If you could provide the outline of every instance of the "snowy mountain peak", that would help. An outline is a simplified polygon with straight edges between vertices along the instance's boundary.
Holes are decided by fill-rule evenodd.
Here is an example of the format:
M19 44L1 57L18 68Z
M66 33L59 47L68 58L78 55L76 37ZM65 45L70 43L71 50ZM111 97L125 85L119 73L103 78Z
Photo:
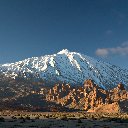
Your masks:
M56 54L68 54L70 51L68 49L64 49L59 52Z
M57 54L41 56L42 57L34 57L26 59L25 60L13 63L0 65L0 71L4 74L9 77L16 78L20 73L20 76L27 78L32 77L37 78L41 78L47 81L54 83L60 82L64 82L72 84L82 84L84 80L89 79L91 79L95 81L95 83L106 89L115 87L116 85L117 84L123 81L124 85L128 83L128 71L120 68L114 65L100 61L94 59L88 56L75 52L70 52L66 49L63 49L63 50L57 53Z

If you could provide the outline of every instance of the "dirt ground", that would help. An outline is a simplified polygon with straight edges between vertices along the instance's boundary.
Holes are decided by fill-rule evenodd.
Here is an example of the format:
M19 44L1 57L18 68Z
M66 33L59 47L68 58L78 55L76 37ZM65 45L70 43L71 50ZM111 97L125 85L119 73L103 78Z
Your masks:
M14 111L16 112L3 111L5 112L0 112L0 128L128 128L128 114L126 113L120 114L122 113L112 114L95 113L77 112L20 112Z

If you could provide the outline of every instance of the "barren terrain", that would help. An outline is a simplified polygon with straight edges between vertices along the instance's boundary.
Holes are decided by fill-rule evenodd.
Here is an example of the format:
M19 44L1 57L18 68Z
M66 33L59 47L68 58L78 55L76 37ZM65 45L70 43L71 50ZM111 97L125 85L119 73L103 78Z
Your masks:
M2 111L4 112L0 112L0 128L60 128L58 127L63 128L127 128L128 126L128 114L126 113L121 113L111 114L105 113L107 114L97 113L78 112L26 112L16 111L12 112L8 111Z

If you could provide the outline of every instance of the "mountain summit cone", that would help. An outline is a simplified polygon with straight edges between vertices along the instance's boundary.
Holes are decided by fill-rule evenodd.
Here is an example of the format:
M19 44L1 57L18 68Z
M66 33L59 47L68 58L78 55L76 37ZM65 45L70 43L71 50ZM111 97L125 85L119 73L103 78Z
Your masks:
M15 78L19 75L25 78L35 78L33 79L41 78L46 81L50 81L52 83L56 83L60 82L69 83L75 85L82 84L85 79L90 79L94 80L96 84L105 89L110 89L114 87L118 84L118 83L123 82L126 86L128 82L128 71L120 68L120 67L101 61L97 60L86 55L81 54L76 52L71 52L67 49L63 49L63 50L57 53L57 54L41 56L42 57L34 57L26 59L22 61L17 62L8 64L4 64L0 66L0 70L5 76Z

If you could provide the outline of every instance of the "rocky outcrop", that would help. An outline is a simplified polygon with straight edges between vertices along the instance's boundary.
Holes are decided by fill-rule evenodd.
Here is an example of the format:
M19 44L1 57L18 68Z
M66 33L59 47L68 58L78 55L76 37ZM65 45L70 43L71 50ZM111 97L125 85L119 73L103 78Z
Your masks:
M24 79L20 79L16 80L6 77L1 74L0 77L0 103L1 101L0 108L1 110L9 108L10 109L23 109L33 111L65 111L84 110L90 112L108 112L112 113L116 112L128 112L128 93L126 89L125 88L126 86L121 83L120 83L114 88L110 90L106 90L98 86L93 80L89 79L90 80L85 80L83 86L72 86L69 84L56 84L53 86L49 86L45 83L42 80L42 84L38 82L38 83L34 82L34 83L30 80L25 81Z
M98 105L100 106L93 108L95 109L89 109L88 112L92 112L101 113L117 113L121 112L120 106L119 106L118 102L115 102L111 104L106 104Z
M83 110L90 112L114 112L112 111L116 112L127 111L128 106L127 102L128 98L128 93L125 89L123 84L121 83L118 84L117 87L111 90L106 90L100 87L94 83L94 81L89 79L89 80L84 81L84 85L82 86L75 87L71 86L68 84L57 84L53 87L46 91L46 89L44 95L45 95L45 99L50 102L53 102L62 106L69 108ZM122 105L125 100L125 107Z

